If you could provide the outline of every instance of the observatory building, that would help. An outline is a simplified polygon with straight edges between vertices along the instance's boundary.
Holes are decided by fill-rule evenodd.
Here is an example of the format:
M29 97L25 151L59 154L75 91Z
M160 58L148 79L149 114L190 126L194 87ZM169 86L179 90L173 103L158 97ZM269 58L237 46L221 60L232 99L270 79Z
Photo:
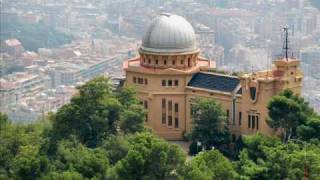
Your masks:
M252 134L258 132L266 134L271 134L275 132L267 125L266 120L268 116L267 104L271 97L288 88L294 92L300 94L303 75L300 70L300 61L296 59L285 58L281 58L274 61L272 69L246 74L239 76L233 76L211 72L209 71L215 68L215 62L199 56L199 50L194 30L190 23L182 17L177 15L166 13L162 13L153 19L148 28L142 40L142 43L139 49L139 56L125 61L123 67L126 75L125 86L132 86L137 90L139 98L143 104L147 112L145 123L158 135L168 140L181 140L186 132L190 131L192 125L191 110L193 99L198 97L211 98L220 103L226 112L227 118L227 123L233 140L244 134Z

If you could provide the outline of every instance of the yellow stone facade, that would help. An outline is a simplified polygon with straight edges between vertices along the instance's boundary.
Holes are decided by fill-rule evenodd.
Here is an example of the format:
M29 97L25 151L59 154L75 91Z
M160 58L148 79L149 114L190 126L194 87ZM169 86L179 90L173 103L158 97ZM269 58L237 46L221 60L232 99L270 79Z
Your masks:
M217 74L209 72L209 70L215 68L215 62L199 57L199 49L195 47L189 51L181 52L174 46L172 52L166 40L168 51L162 49L161 43L157 39L157 44L161 50L157 51L153 46L151 51L144 48L149 44L144 42L139 50L139 56L125 61L123 66L126 76L125 86L132 86L136 88L139 97L147 111L146 125L152 128L155 133L168 140L182 140L185 133L190 131L192 125L191 112L191 107L192 99L198 97L211 98L219 102L227 113L229 129L234 139L240 135L261 132L265 134L274 134L273 130L267 125L266 120L268 116L267 104L271 97L277 94L287 88L292 89L295 93L300 94L303 74L300 69L300 61L296 59L279 59L274 61L272 69L242 75L238 77L229 76L224 74ZM199 87L190 86L190 81L197 73L223 79L227 78L239 82L232 91L224 91ZM165 13L160 19L162 26L167 22L172 30L171 17L177 22L174 18ZM177 33L167 32L170 34L170 38ZM173 41L179 40L179 37L174 37ZM151 34L149 29L148 34L154 39ZM166 39L165 34L160 36Z

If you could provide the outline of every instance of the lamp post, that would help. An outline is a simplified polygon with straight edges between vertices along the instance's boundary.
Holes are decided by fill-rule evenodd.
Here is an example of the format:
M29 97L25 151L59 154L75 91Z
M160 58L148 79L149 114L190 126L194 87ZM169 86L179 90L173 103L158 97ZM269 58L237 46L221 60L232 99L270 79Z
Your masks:
M304 141L297 139L291 139L288 141L298 142L302 143L304 146L304 178L302 179L307 180L308 180L308 175L309 177L308 173L307 160L307 147L308 143Z

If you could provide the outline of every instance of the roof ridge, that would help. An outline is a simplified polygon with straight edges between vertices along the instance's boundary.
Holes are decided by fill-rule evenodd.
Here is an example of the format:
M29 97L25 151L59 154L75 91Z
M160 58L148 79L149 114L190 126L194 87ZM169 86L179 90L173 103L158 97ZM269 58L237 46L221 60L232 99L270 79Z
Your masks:
M200 73L212 75L222 76L232 78L239 79L239 77L237 76L230 75L221 73L211 72L203 71L201 71L197 73Z

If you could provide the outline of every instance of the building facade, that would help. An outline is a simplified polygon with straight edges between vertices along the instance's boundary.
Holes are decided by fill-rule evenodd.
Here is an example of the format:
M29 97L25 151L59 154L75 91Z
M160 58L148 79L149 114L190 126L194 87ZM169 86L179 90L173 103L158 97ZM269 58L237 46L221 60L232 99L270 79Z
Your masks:
M223 74L208 72L212 69L216 67L215 62L203 58L199 56L199 50L193 28L184 18L173 14L163 13L153 19L142 41L142 45L139 49L139 56L125 61L123 68L126 74L126 78L125 85L135 87L139 97L147 111L146 124L153 129L156 134L168 140L181 140L186 132L190 131L192 126L191 109L193 101L196 97L210 98L219 102L227 113L227 122L230 132L235 138L243 134L249 134L260 132L267 134L275 133L268 126L266 122L268 111L266 106L271 97L277 94L284 89L288 88L299 94L301 88L302 74L299 67L301 61L294 59L279 59L275 61L272 69L238 76L231 76Z

